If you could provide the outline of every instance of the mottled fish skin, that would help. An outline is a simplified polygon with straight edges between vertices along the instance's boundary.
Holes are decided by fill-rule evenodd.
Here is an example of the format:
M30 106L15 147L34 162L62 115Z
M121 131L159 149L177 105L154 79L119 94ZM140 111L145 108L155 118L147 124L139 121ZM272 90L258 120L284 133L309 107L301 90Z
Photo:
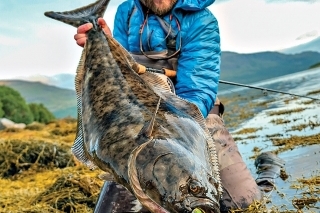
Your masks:
M111 172L117 182L123 185L137 195L136 191L132 187L132 181L128 174L128 170L136 170L138 181L145 194L158 204L171 212L189 212L198 207L209 212L219 212L219 199L221 188L215 152L212 140L204 123L204 119L196 106L172 94L163 84L163 80L155 74L147 73L140 76L134 71L135 62L128 52L113 38L104 34L95 22L94 28L87 33L88 38L77 70L76 87L78 106L78 131L73 150L76 157L90 167L96 166L105 171ZM48 12L46 16L59 20L74 26L91 21L96 22L97 18L102 16L109 0L101 0L89 6L72 11L60 13ZM136 163L129 162L133 157ZM143 146L138 152L133 151ZM129 164L134 166L129 168Z

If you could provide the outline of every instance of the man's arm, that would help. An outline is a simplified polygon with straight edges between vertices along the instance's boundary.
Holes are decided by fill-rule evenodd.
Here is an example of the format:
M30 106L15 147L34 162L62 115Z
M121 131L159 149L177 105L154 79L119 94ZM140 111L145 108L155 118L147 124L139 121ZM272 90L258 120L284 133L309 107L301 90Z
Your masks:
M129 29L128 23L129 25L128 21L129 17L128 18L129 11L131 8L128 2L126 1L119 5L119 6L116 13L114 21L114 25L113 34L114 38L126 49L128 50L128 27Z
M181 53L178 62L176 91L177 95L197 105L205 118L213 106L216 98L218 83L220 75L220 57L221 53L220 46L220 38L218 25L217 21L208 9L201 12L198 17L185 17L195 20L191 20L191 24L184 33L184 39L182 44Z

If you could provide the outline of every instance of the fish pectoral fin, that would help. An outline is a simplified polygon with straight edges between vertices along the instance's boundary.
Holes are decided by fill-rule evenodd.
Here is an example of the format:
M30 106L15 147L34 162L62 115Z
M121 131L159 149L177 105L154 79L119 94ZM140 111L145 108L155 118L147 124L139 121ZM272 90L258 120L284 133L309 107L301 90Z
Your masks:
M145 125L141 131L141 135L142 134L148 138L151 138L152 136L152 134L155 122L156 115L158 111L161 101L161 97L160 97L157 105L156 108L155 112L152 117L150 121L151 122L149 122Z
M191 116L202 127L205 132L208 132L207 129L205 122L205 119L202 114L199 108L194 104L184 99L183 99L176 95L172 81L166 76L162 74L155 73L149 72L140 75L140 77L153 89L156 94L160 96L163 100L170 104L179 110Z
M151 86L151 88L157 92L169 92L175 94L175 91L173 83L170 78L166 76L163 74L154 73L150 72L145 72L145 73L140 75L141 78L147 83Z

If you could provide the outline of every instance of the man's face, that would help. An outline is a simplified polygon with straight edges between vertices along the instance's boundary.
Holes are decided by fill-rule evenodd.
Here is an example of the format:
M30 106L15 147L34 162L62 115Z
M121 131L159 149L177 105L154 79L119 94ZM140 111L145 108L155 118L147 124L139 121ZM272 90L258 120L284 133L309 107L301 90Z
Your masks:
M174 5L177 1L178 0L140 0L144 5L156 14L158 15L162 15L165 14L171 10Z

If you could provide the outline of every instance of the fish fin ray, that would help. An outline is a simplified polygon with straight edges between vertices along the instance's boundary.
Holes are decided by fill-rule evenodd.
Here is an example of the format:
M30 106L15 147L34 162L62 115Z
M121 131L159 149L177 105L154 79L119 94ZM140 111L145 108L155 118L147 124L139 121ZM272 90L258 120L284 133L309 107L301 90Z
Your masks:
M146 73L140 75L141 78L150 85L153 89L154 90L164 92L164 93L169 92L175 94L173 83L170 78L162 74L154 73L150 72L146 72Z
M71 150L74 156L81 162L91 169L94 169L98 167L88 158L86 151L85 153L85 150L84 141L83 137L82 120L81 116L79 116L79 110L78 112L78 118L77 131L76 138L72 147L71 146Z
M81 88L82 83L81 83L84 78L85 70L84 72L85 51L86 50L83 50L80 61L78 65L77 72L75 79L75 85L77 104L77 112L78 116L77 121L77 131L75 140L71 150L74 155L79 161L83 163L91 169L95 169L96 167L94 163L89 159L88 155L89 154L85 152L84 140L84 136L82 120L82 86Z
M84 78L85 72L85 64L84 66L86 55L86 49L83 49L77 69L75 79L75 90L77 95L81 96L81 92L82 88L81 89L82 82Z
M155 123L156 117L156 115L158 111L161 101L161 97L160 97L157 105L156 108L154 115L152 117L151 121L149 122L148 123L142 130L142 132L147 138L151 138L152 136L153 128Z

